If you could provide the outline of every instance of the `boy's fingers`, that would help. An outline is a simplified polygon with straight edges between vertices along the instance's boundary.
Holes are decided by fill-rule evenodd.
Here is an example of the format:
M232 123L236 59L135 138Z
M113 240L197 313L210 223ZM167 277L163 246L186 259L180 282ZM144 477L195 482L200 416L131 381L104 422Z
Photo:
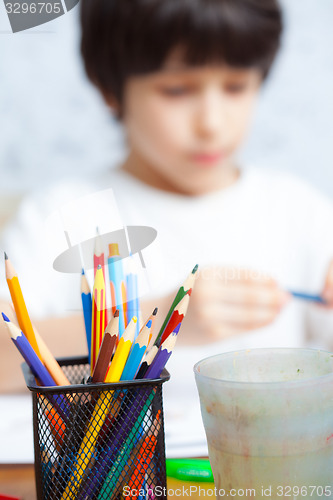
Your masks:
M231 325L227 324L213 324L207 331L207 335L211 341L217 341L227 339L239 335L246 333L246 330L244 330L244 326Z
M322 294L323 298L327 301L329 305L333 305L333 261L331 261L327 271L326 278L323 291Z
M277 309L279 309L285 305L290 299L290 294L279 289L280 288L245 286L239 285L232 287L225 287L221 289L221 293L219 295L219 299L225 303L232 304L243 304L244 306L263 307Z
M278 315L279 311L272 308L255 307L236 304L223 304L223 305L215 303L207 306L204 313L205 317L203 320L212 325L214 324L228 325L228 327L233 327L245 331L261 327L274 321Z

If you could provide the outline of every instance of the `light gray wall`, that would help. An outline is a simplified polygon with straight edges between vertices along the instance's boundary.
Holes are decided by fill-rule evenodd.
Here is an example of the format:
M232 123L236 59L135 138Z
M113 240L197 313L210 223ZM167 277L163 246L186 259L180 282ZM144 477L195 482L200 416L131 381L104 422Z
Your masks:
M58 178L68 173L82 175L94 168L101 169L117 164L122 157L124 149L121 131L112 119L100 97L85 79L78 52L78 8L52 22L35 29L15 34L11 33L2 2L0 3L0 192L12 193L27 190L39 183ZM269 80L263 89L251 134L242 152L242 158L250 162L288 170L304 177L333 197L333 54L333 0L282 0L286 21L286 29L282 51Z

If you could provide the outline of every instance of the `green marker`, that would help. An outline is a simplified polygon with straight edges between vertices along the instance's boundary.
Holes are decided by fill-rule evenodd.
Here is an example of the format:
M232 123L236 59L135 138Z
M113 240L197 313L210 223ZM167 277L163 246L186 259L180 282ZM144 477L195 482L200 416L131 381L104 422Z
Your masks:
M212 470L208 459L166 459L166 466L167 476L173 478L180 480L186 481L209 482L214 482Z

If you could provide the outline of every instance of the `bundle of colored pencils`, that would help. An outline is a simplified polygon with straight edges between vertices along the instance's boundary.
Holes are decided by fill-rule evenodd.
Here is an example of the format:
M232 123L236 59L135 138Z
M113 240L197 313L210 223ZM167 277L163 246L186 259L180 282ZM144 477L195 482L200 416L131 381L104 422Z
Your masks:
M197 270L197 265L193 270L178 291L162 326L155 340L153 332L157 313L157 307L143 324L136 338L138 319L134 314L124 326L124 330L120 336L120 323L129 306L113 310L111 319L105 329L105 289L103 285L104 276L101 261L96 259L96 269L93 299L91 301L91 365L90 383L119 383L136 379L159 379L163 370L173 351L181 325L186 313ZM64 463L59 464L54 480L60 477L67 477L61 500L76 498L76 494L80 492L80 499L91 498L99 492L98 498L103 498L115 491L119 477L119 472L126 464L140 429L140 421L147 412L156 392L144 386L140 394L140 398L136 399L134 391L131 397L131 410L118 420L118 412L113 405L119 398L119 391L113 391L114 395L106 397L103 391L93 403L93 408L75 452L76 457L68 477L63 469L69 470L65 453ZM41 386L70 386L70 382L34 327L31 322L17 275L9 259L5 253L5 264L7 281L19 325L18 327L3 313L3 317L13 342L20 352ZM75 404L72 398L63 394L51 392L48 398L50 404L45 411L55 443L55 449L62 454L66 443L71 442L69 435L75 423L70 424L71 405ZM110 415L113 420L114 432L112 440L107 442L92 470L89 469L94 460L97 443ZM146 450L149 456L153 454L156 442L154 435L146 435L141 442L142 450ZM142 472L138 475L134 474L129 483L131 485L145 479L143 464L138 457L137 469ZM105 463L113 464L109 472L105 467ZM89 323L89 317L85 316L85 324ZM87 291L87 282L82 289ZM100 490L100 480L104 481ZM97 255L101 259L101 253Z
M100 382L115 382L129 380L136 378L158 378L173 350L181 324L185 316L195 279L198 266L195 267L178 291L161 328L152 346L154 325L158 309L156 308L146 320L136 337L138 325L138 317L134 315L125 323L123 309L129 311L128 302L126 307L112 309L113 315L105 329L106 308L105 303L105 282L102 264L103 254L96 245L94 260L96 267L94 290L92 299L89 299L89 287L84 272L82 276L83 309L88 341L90 337L91 382L95 383ZM3 318L6 323L12 340L22 355L41 385L48 386L66 386L71 384L63 371L32 324L27 309L17 274L7 255L5 254L6 278L14 307L19 327L12 323L7 316L3 314ZM120 268L118 259L117 270L112 276L119 276L114 282L113 295L117 295L117 290L121 289L124 281L121 279ZM110 244L114 256L116 252L116 245ZM122 321L124 325L123 332L120 325ZM91 327L91 336L87 334Z

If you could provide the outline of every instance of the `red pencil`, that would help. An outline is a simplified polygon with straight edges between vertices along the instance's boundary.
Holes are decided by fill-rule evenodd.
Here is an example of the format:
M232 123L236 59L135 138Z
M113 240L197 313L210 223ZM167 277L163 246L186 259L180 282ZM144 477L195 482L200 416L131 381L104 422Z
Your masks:
M179 323L181 323L186 314L188 308L190 296L188 293L183 298L177 305L174 310L166 326L161 338L160 345L162 345L167 338L174 330Z

